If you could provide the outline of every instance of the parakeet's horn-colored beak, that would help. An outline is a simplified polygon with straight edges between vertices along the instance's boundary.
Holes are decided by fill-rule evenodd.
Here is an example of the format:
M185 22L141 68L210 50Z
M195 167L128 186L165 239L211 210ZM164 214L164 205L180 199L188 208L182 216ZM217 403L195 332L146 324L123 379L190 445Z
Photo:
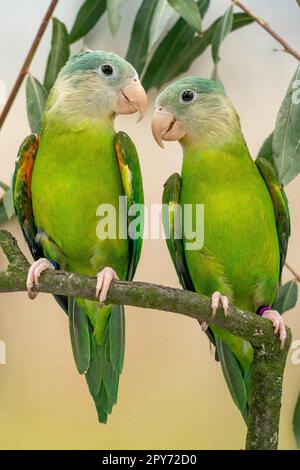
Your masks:
M155 139L158 144L164 149L163 140L167 141L171 141L180 140L185 136L186 132L183 127L181 123L170 113L160 106L155 111L152 120L152 132Z
M140 82L139 78L136 76L129 80L123 89L119 92L115 109L116 114L131 114L137 112L139 113L138 122L143 118L146 111L147 105L147 96L145 91Z

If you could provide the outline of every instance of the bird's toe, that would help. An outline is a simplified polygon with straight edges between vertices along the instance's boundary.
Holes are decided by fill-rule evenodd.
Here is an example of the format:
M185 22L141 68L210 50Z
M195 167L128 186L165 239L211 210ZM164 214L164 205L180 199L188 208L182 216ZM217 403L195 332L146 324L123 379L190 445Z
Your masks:
M266 310L262 315L262 317L270 320L271 321L274 328L274 334L278 334L280 341L282 350L284 347L285 342L287 334L286 333L286 328L285 323L282 316L278 311L274 310Z
M228 314L229 305L229 301L227 296L223 295L218 291L217 291L213 293L211 297L211 301L212 317L214 317L218 308L223 308L225 316L229 315Z
M39 278L42 273L43 272L48 269L54 269L53 265L51 263L48 259L44 258L40 258L31 265L28 271L26 284L27 288L28 297L33 300L37 297L38 293L32 291L32 288L39 283Z
M113 269L109 267L106 267L100 271L97 275L97 279L96 290L95 296L101 301L99 302L105 302L110 285L113 280L118 280L118 278L117 274Z

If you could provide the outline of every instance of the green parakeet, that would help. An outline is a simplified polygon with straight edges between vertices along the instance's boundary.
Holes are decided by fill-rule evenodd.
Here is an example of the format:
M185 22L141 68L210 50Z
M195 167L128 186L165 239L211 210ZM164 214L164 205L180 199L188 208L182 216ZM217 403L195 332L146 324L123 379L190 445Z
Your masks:
M167 206L167 215L164 219L168 247L180 281L183 287L211 297L212 315L221 306L227 314L229 301L242 309L258 313L271 320L283 345L286 335L285 326L282 318L272 307L280 280L281 271L285 260L290 229L288 206L284 193L279 184L272 164L261 156L254 162L250 155L241 130L239 117L222 88L213 81L197 77L186 77L172 84L158 96L152 124L153 135L161 147L163 141L179 140L183 150L183 160L181 176L176 173L169 178L164 187L163 201ZM249 389L253 348L248 342L212 325L202 324L203 328L216 346L216 355L219 359L230 391L243 416L247 420ZM196 226L196 204L204 204L204 242L197 249L190 249L191 241L185 234L185 216L188 212L188 206L192 207L192 225ZM179 217L175 217L178 204L182 212L182 225ZM182 237L175 236L181 229Z
M35 261L29 270L27 284L29 295L33 298L32 288L45 269L57 268L90 276L98 275L95 301L80 299L57 297L58 301L68 314L73 353L78 371L85 376L97 409L99 421L105 423L117 399L118 384L123 365L125 336L124 311L123 306L101 305L96 297L104 302L111 281L116 278L132 280L139 259L142 241L140 236L127 237L129 219L123 205L119 205L119 196L127 197L128 208L135 203L143 203L143 192L139 161L134 144L126 134L114 131L114 117L118 114L144 113L147 103L147 97L135 70L128 62L114 54L103 51L89 51L73 55L60 72L47 100L43 117L41 136L31 135L22 143L17 159L14 180L14 204L20 224ZM99 236L99 208L103 203L112 207L116 216L115 236Z

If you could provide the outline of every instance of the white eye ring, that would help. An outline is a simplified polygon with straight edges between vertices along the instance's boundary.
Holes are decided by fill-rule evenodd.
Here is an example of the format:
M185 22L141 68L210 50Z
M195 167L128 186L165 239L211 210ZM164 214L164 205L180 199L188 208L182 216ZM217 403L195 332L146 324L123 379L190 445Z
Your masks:
M104 77L108 79L112 79L116 78L117 75L115 70L112 64L108 63L103 63L99 68L99 73Z
M185 105L193 103L196 99L197 97L197 93L190 89L185 89L180 95L180 102ZM187 96L184 96L185 95Z

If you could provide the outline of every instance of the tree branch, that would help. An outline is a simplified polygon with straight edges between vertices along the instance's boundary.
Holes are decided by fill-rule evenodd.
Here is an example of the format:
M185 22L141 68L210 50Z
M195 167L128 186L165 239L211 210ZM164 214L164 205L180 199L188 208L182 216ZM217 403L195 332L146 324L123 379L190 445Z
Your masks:
M300 60L300 54L294 49L277 33L272 29L266 21L260 18L256 15L250 10L242 3L238 0L231 0L233 4L238 6L241 9L250 17L260 25L266 31L279 43L283 46L284 51L295 57L299 62Z
M193 292L152 284L137 282L114 281L110 287L106 304L122 304L145 308L169 311L214 324L250 342L254 348L254 360L252 370L252 392L250 404L248 433L246 445L247 449L276 449L278 442L278 432L280 412L283 374L287 355L291 341L291 332L287 327L287 339L284 348L281 352L279 339L274 335L273 328L270 322L250 312L245 312L234 306L230 306L229 316L225 317L223 311L219 309L215 317L211 317L210 298ZM78 297L95 300L96 278L68 272L56 271L46 271L41 275L39 283L33 290L39 292ZM6 231L0 230L0 244L10 263L6 272L0 272L0 292L7 292L26 291L26 280L29 264L27 260L21 252L13 236Z
M28 72L29 67L40 42L48 24L54 10L59 0L52 0L47 11L37 32L33 42L22 66L12 90L4 107L0 116L0 129L1 129L20 88L21 85L25 77Z

